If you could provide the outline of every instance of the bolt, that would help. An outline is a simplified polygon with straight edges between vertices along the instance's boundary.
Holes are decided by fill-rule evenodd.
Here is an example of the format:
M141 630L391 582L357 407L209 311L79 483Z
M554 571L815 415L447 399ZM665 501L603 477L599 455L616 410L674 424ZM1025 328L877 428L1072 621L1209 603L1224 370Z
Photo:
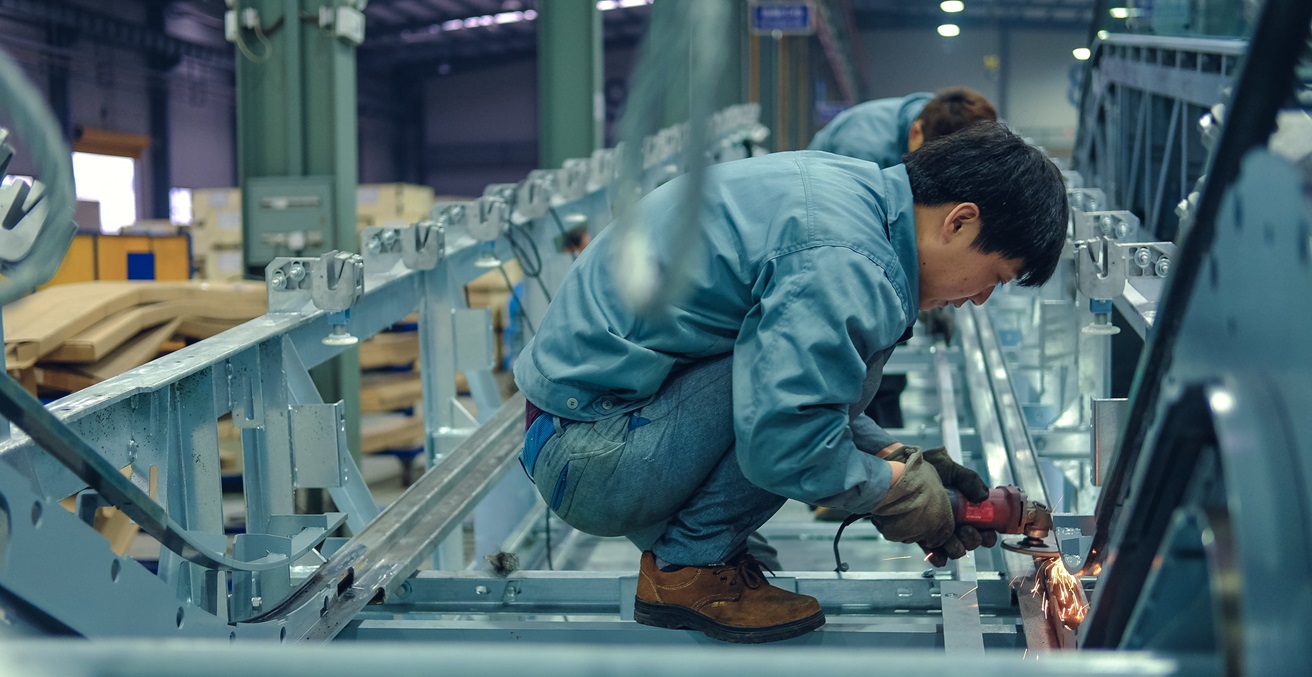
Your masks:
M251 599L251 605L253 609L257 609L261 608L262 604L262 596L253 596Z
M282 290L286 288L287 284L287 278L281 270L273 272L269 283L272 289L277 290Z
M1116 239L1125 239L1129 237L1130 233L1130 224L1123 220L1118 220L1115 227Z
M368 251L373 254L379 254L382 249L382 242L378 235L372 235L369 239L366 245Z
M397 241L398 237L397 231L394 229L388 229L382 232L382 240L383 244L390 247Z
M1103 215L1100 220L1100 229L1103 235L1109 236L1113 234L1116 221L1111 215Z
M1166 257L1160 257L1155 264L1155 274L1160 277L1165 277L1168 275L1170 267L1170 260Z
M288 275L293 282L300 282L306 276L306 271L302 263L296 262L291 265L288 272Z
M1151 253L1147 248L1140 248L1135 251L1134 260L1137 265L1142 268L1149 268L1152 262Z
M481 585L475 587L475 593L478 595L487 595L491 592L488 587Z

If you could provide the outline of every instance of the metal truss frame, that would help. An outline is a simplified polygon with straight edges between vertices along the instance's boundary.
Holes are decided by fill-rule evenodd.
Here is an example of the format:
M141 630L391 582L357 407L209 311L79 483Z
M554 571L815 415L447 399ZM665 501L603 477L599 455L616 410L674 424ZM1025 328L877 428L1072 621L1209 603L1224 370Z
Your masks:
M1207 160L1204 134L1193 122L1222 99L1225 88L1231 85L1248 41L1113 34L1095 42L1086 81L1075 153L1075 167L1092 185L1102 189L1110 203L1138 214L1151 238L1171 241L1177 236L1174 206L1189 195ZM1103 205L1089 205L1089 211L1109 208Z
M269 264L269 314L43 407L4 375L3 410L20 429L0 443L1 587L26 603L34 623L91 637L158 636L293 639L306 637L331 638L352 613L328 614L329 603L312 592L324 588L343 607L350 606L361 556L376 566L370 570L399 585L427 557L436 568L462 569L467 559L462 534L437 542L476 509L477 498L499 489L504 503L532 505L531 487L501 488L495 481L514 453L513 406L503 410L503 435L469 439L502 405L492 374L492 333L488 311L467 308L462 286L483 273L485 257L508 260L512 203L491 194L475 202L435 206L433 220L403 228L369 228L361 234L363 256L332 253L320 258L282 258ZM424 391L423 415L430 474L381 518L345 441L341 403L323 403L307 372L344 349L343 335L371 336L417 311ZM533 201L564 206L584 199L596 209L619 180L615 151L604 150L523 183L538 189ZM112 552L84 519L106 503L122 508L162 544L158 575ZM246 529L229 543L223 524L218 459L218 420L229 414L242 436ZM742 105L715 114L705 130L731 149L756 131L756 108ZM389 523L426 517L446 520L439 529L424 521L427 541L401 543L408 555L376 559L389 539ZM663 143L648 150L644 158L649 169L667 173L684 161L683 135L662 133ZM522 518L524 509L485 511L477 525L481 541L501 542ZM326 489L341 513L297 514L297 489ZM453 479L469 481L463 458L479 464L468 500L453 506ZM465 373L480 417L474 418L456 399L455 372ZM357 535L350 540L328 537L342 523ZM58 500L77 494L76 514L59 508ZM75 562L76 575L48 567L51 561ZM500 456L482 458L493 440ZM420 506L406 518L405 505Z

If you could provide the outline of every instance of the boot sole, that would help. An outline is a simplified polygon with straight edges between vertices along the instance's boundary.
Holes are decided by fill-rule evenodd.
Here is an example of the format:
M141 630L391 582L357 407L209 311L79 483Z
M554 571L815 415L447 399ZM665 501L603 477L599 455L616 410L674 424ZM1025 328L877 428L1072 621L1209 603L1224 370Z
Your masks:
M711 638L727 642L751 644L777 641L794 638L810 632L825 624L825 616L822 610L811 616L782 624L759 628L746 628L722 624L704 615L685 607L635 600L634 620L641 624L670 629L683 629L700 631Z

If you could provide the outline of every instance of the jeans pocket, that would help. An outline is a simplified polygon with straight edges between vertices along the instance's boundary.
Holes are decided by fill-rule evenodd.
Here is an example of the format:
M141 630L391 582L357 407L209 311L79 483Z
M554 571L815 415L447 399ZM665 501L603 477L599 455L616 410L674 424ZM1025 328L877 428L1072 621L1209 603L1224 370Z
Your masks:
M566 483L569 469L569 464L567 461L565 465L561 470L552 492L549 503L550 509L554 512L559 510L564 499Z

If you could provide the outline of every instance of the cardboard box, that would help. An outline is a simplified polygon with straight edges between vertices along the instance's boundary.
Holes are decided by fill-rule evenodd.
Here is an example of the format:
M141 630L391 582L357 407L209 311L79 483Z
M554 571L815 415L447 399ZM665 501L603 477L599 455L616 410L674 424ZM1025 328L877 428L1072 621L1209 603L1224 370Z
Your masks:
M357 190L357 207L358 225L360 229L371 226L404 226L428 218L434 202L434 192L432 187L400 183L360 185Z
M238 281L243 279L244 273L242 258L242 249L239 245L235 247L228 245L218 245L207 248L198 267L198 277L204 280L215 281Z

